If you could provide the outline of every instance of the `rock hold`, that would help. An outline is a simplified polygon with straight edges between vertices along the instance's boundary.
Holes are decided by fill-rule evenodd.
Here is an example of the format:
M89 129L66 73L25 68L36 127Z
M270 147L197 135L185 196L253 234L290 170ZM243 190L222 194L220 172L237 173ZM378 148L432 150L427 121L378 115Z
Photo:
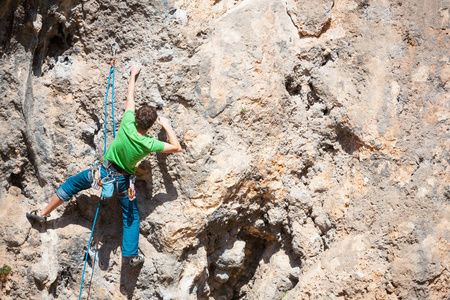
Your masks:
M244 250L246 244L245 241L240 241L238 240L233 243L227 245L223 251L218 251L216 255L218 255L217 259L214 263L220 268L225 269L237 268L241 266L244 260L245 255Z
M319 36L331 20L332 10L334 4L333 0L308 1L302 0L289 0L287 3L287 10L294 24L298 29L300 34L307 36Z

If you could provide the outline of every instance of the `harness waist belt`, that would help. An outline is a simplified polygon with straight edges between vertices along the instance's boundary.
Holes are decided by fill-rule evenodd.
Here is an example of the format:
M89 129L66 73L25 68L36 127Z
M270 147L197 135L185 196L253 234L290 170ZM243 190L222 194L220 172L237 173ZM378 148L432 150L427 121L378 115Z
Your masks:
M124 170L120 166L113 162L105 159L103 161L103 165L108 168L109 168L113 171L117 173L119 173L125 175L129 175L129 173Z

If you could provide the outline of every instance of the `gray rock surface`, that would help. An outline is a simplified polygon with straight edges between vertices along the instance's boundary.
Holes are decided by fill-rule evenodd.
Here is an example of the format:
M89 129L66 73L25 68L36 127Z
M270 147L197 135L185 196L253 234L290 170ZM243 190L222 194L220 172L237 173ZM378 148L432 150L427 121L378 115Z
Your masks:
M120 207L115 197L102 202L86 270L83 298L104 299L447 299L450 295L450 205L449 8L449 1L365 1L289 0L153 1L67 0L5 1L0 4L0 224L0 267L6 264L13 270L0 285L0 299L77 299L86 250L99 196L95 189L81 193L56 210L45 225L30 223L24 215L29 210L43 207L63 180L88 167L104 150L104 101L111 56L110 43L118 42L115 82L115 116L118 123L123 115L130 63L135 60L144 66L137 82L136 102L157 105L160 114L169 117L183 148L182 154L151 154L138 165L136 186L141 222L139 247L146 260L143 266L133 270L121 255L122 226ZM112 141L112 119L109 105L107 143ZM156 126L150 133L163 140L165 136Z

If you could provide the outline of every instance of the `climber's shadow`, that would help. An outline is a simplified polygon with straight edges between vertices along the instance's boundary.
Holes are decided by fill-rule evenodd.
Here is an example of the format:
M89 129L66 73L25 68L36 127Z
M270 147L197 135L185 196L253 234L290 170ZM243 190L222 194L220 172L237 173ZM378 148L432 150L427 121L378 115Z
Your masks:
M40 233L45 233L47 229L47 224L42 224L34 220L28 219L32 228L36 230ZM49 223L48 220L47 223Z
M138 203L139 205L140 219L144 220L159 206L163 204L177 199L179 195L172 178L168 171L167 156L169 154L161 153L156 153L157 164L160 174L155 175L159 178L161 176L165 191L154 194L154 185L158 191L161 187L160 182L154 184L153 179L153 168L149 160L143 160L136 169L136 191ZM165 133L162 129L158 135L158 140L168 140Z
M88 263L91 268L99 267L102 270L107 270L110 266L110 261L111 253L116 253L118 248L122 245L122 217L120 204L116 195L111 198L105 199L101 201L92 238L91 249L95 250L98 254L97 258L88 257ZM69 202L64 208L63 214L58 219L51 219L47 221L44 230L40 224L35 224L32 226L41 232L50 229L55 229L62 228L75 224L86 228L86 237L90 236L100 198L97 196L85 194L79 194L74 200ZM83 262L88 244L88 239L84 246Z
M98 267L104 271L110 269L111 256L116 254L122 245L122 239L123 223L120 203L116 195L113 197L102 201L99 213L98 223L95 227L92 245L98 250Z
M130 258L122 257L121 270L120 291L122 294L127 296L127 299L133 299L134 292L139 275L143 265L141 264L137 266L133 267L130 264Z
M170 175L168 171L167 164L167 159L166 161L167 154L161 153L157 153L156 155L158 163L159 166L161 171L163 182L165 187L166 193L159 193L154 196L154 197L158 202L163 203L168 201L172 201L178 198L178 193L173 183L172 177Z
M92 241L87 261L87 265L91 270L91 274L90 278L86 277L84 281L87 287L89 286L88 300L91 295L91 284L97 269L105 271L110 268L111 255L121 255L118 251L122 244L122 220L121 207L116 195L111 198L101 200L95 227L92 236ZM42 233L48 230L53 230L67 227L71 225L83 226L86 230L81 236L72 236L77 242L75 247L70 247L64 250L61 258L76 264L79 268L83 268L83 264L85 259L88 246L88 243L100 199L98 196L82 193L58 209L63 210L62 215L58 218L51 218L44 225L31 220L32 227Z
M74 199L70 201L59 209L63 210L63 214L59 218L55 219L51 219L46 222L46 227L49 229L53 229L64 228L70 225L76 224L90 229L92 228L93 223L99 202L100 198L94 195L90 195L82 193L77 195ZM109 214L109 199L101 201L97 221L100 223L104 214L104 210L107 209Z

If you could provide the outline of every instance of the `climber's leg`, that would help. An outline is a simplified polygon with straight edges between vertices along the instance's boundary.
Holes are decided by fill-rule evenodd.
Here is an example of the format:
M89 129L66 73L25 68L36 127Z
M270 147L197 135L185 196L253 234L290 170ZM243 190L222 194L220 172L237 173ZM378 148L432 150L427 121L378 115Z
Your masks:
M130 202L127 194L125 197L119 198L120 203L122 208L123 222L123 231L122 254L123 257L138 257L139 229L139 213L136 200Z
M57 196L64 202L68 201L73 196L79 192L87 189L91 187L91 183L89 179L89 168L67 179L64 184L59 187L56 192ZM102 171L102 176L105 175L103 169Z
M62 204L64 201L60 199L58 195L55 193L46 207L39 212L38 215L42 217L48 217L52 211Z
M63 203L69 200L72 196L81 191L90 188L91 184L89 180L89 169L77 174L67 179L57 190L46 207L40 211L34 211L27 213L28 217L35 219L42 223L46 222L46 217L48 217L52 211Z
M123 230L122 253L122 257L138 257L139 231L139 213L136 199L135 201L130 201L128 194L130 176L118 176L116 190L118 194L118 198L122 209L123 223Z

